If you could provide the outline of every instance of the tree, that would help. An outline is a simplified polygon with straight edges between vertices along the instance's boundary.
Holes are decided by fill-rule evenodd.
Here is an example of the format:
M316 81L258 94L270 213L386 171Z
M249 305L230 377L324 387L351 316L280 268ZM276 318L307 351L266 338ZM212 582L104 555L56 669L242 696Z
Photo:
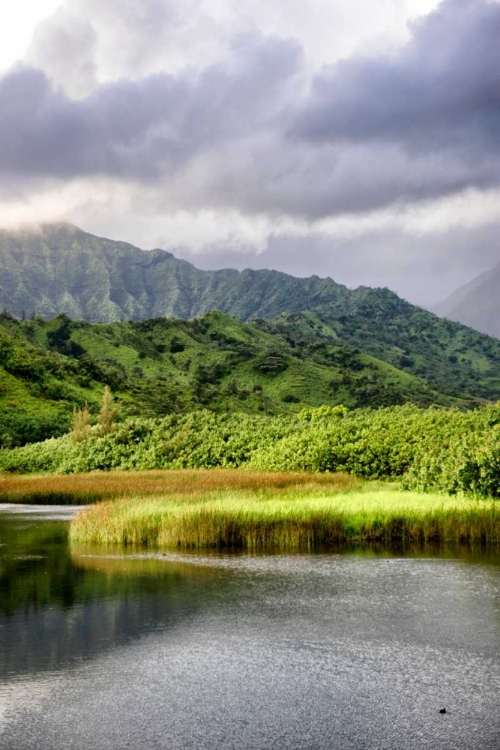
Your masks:
M73 408L71 439L75 442L81 442L87 439L91 433L91 415L87 402L82 409Z
M99 434L104 435L109 434L113 429L116 422L119 411L119 407L115 403L109 386L105 386L103 396L101 409L97 419L99 426Z

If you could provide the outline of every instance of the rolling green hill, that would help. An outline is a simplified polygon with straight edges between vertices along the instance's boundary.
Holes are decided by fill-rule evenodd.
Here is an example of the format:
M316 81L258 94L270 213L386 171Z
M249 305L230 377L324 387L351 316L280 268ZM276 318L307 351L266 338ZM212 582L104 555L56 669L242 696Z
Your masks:
M63 314L47 322L42 319L18 321L6 314L0 316L0 445L14 445L66 432L70 426L72 410L88 402L94 414L98 411L104 386L108 384L122 403L122 415L158 416L206 407L216 411L280 414L322 404L373 407L411 402L422 405L436 404L469 407L479 402L473 390L458 397L439 391L424 380L343 343L334 329L327 326L312 314L294 314L269 322L245 323L216 311L194 320L154 319L133 323L92 324L73 321Z
M354 349L360 350L426 382L435 390L454 398L474 397L497 402L500 398L500 341L448 320L441 320L419 308L408 304L389 290L369 290L365 298L359 297L348 313L334 316L320 308L312 313L286 313L274 320L260 323L271 332L278 332L288 340L294 340L305 334L320 347L325 336Z

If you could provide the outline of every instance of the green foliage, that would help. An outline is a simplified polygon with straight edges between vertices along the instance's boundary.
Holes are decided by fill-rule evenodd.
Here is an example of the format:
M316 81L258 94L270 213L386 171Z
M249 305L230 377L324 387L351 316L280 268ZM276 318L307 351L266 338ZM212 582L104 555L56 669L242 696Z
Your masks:
M9 315L0 319L0 407L20 408L37 422L36 414L66 414L63 422L67 426L74 410L88 403L92 413L97 414L104 387L112 389L121 403L123 416L157 417L207 408L219 413L237 411L275 415L298 412L305 407L333 408L344 403L349 408L368 406L374 407L405 403L474 406L475 398L464 392L460 399L437 391L424 381L337 342L331 332L315 318L294 318L296 341L289 325L281 321L271 333L268 324L246 324L220 313L210 313L203 318L192 321L156 319L135 323L91 324L73 321L62 315L52 320L16 321ZM61 429L29 432L29 418L23 430L11 430L2 444L15 445L61 434Z
M49 471L68 473L118 469L124 470L241 467L275 471L345 472L369 479L402 480L404 487L417 491L438 491L452 494L463 493L486 497L500 497L500 406L491 406L464 413L457 410L427 409L408 405L375 410L318 409L301 412L300 418L237 414L231 415L203 411L182 415L171 415L162 419L130 419L118 425L107 435L92 434L92 438L76 444L66 437L0 453L0 470L26 473Z
M78 324L74 322L64 314L59 314L55 320L56 326L53 326L47 333L47 341L49 346L63 354L73 357L81 357L86 353L84 348L74 341L71 337L72 332L77 329Z
M305 356L346 368L352 375L352 389L356 389L360 400L363 390L372 400L368 405L374 406L387 404L387 393L383 403L376 404L376 391L380 384L368 381L366 370L369 356L385 362L400 372L394 381L401 380L401 369L409 376L415 376L425 381L430 388L452 397L469 396L496 401L500 398L500 341L448 320L443 320L402 300L388 290L360 288L354 291L348 299L341 299L304 308L310 312L285 313L274 321L259 323L263 329L275 335L280 335ZM385 386L391 380L387 370ZM401 393L401 389L396 387L392 394ZM430 394L429 404L435 401Z
M270 351L258 359L255 366L262 373L270 375L276 375L286 370L288 366L287 359L283 352L277 351Z
M330 407L326 405L322 405L321 407L315 408L308 408L304 409L297 415L299 420L314 421L322 419L342 418L347 415L349 410L344 405L339 405L335 407Z
M53 436L60 436L67 432L70 426L71 418L69 414L53 409L27 411L21 408L16 407L0 406L0 449L11 448L31 442L43 441Z
M170 353L179 353L184 351L185 345L175 336L171 339L170 348ZM163 343L157 346L157 350L161 353L165 352L166 347Z

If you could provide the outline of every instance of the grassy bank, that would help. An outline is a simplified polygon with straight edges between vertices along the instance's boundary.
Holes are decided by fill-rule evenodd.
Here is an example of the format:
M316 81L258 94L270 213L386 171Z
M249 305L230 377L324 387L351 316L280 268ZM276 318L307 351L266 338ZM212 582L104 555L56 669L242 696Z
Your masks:
M97 503L84 510L72 523L70 537L73 542L119 545L144 545L162 548L212 548L300 550L322 545L367 542L500 542L500 505L494 501L401 491L394 486L382 483L365 482L347 474L275 472L229 469L128 472L94 472L88 474L28 477L7 476L0 480L0 502L17 503L78 504Z
M500 542L500 508L494 502L483 500L467 500L437 495L425 495L394 490L355 490L348 492L340 486L327 487L307 485L267 489L227 489L206 493L174 494L149 498L135 497L100 503L85 510L71 523L70 537L72 542L117 545L145 545L163 548L211 548L300 550L322 545L355 542L379 541L388 542Z

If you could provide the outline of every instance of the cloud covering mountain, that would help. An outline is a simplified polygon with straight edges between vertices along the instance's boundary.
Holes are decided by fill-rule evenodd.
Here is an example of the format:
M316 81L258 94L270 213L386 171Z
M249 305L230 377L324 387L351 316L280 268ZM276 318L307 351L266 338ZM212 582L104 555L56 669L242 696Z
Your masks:
M189 258L201 254L204 265L238 265L238 253L256 266L274 263L276 242L280 245L280 268L285 271L301 245L304 275L315 265L344 283L387 283L408 296L427 302L425 280L433 278L436 263L431 247L439 247L453 273L441 279L441 289L448 290L491 265L498 250L483 237L498 230L496 214L500 184L500 46L500 3L483 0L445 0L408 25L401 37L328 54L328 34L341 45L342 35L334 24L341 16L338 2L327 12L325 3L316 0L310 10L331 23L323 33L314 25L321 54L315 59L312 30L300 31L295 4L270 3L278 19L271 23L262 3L250 2L248 14L231 15L230 3L191 0L183 6L166 0L69 0L37 28L26 57L0 77L0 222L67 218L116 237L125 235L143 245L169 245ZM481 250L461 254L457 244Z

